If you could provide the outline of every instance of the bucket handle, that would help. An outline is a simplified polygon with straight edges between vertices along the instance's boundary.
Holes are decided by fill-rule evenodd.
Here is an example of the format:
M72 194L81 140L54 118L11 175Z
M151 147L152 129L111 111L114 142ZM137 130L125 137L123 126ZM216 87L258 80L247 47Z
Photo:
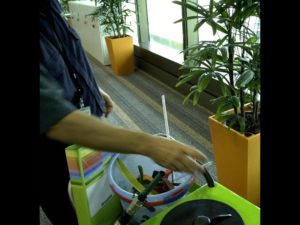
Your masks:
M208 172L206 168L204 168L204 173L203 174L206 180L208 187L214 187L215 185L214 181L212 177L209 172Z
M205 167L204 165L204 170L205 171L201 172L205 179L207 183L208 187L215 187L215 183L212 177L208 171ZM203 166L204 164L202 163L198 160L196 160L196 162Z

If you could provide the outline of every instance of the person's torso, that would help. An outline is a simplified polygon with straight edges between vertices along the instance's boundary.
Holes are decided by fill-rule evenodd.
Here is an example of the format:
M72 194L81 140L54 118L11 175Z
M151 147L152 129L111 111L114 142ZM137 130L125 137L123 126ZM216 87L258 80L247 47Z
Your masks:
M64 91L64 97L68 100L72 102L75 106L79 107L79 102L75 102L74 96L78 87L77 83L73 80L71 73L75 72L77 78L76 80L83 91L82 95L85 106L90 106L92 114L100 116L102 115L104 106L104 101L98 89L98 87L92 71L88 62L79 37L73 29L60 14L59 3L55 1L50 2L51 7L40 11L40 62L59 83L62 87ZM48 13L44 11L49 10Z

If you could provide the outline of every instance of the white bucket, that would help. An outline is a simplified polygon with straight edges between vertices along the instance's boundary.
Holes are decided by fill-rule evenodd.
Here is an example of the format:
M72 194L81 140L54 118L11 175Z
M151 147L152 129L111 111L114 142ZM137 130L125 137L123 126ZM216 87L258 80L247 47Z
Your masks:
M132 187L125 177L121 173L116 163L117 158L119 158L135 178L139 176L138 165L141 165L143 168L144 174L151 176L154 170L161 171L161 170L165 172L166 168L162 167L156 163L150 158L142 155L132 154L117 154L112 160L109 169L109 178L110 186L113 192L121 199L121 203L124 209L126 209L130 203L133 197ZM194 181L194 177L192 175L181 172L173 172L173 181L180 184L169 191L162 193L153 195L149 194L144 205L148 207L143 207L139 209L132 219L133 223L137 223L140 224L163 210L170 204L184 196L188 192L189 188ZM171 181L171 174L168 179Z

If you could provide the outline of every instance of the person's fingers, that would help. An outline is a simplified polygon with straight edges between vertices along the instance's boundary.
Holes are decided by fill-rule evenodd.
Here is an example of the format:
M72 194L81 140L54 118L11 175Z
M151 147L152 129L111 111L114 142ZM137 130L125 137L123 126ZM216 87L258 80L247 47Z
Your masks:
M206 155L200 151L189 146L177 140L171 140L178 143L182 145L183 145L184 152L188 155L189 155L195 159L201 160L208 161L208 159Z
M204 170L203 166L196 162L196 160L200 160L207 161L207 158L204 153L175 140L170 140L163 137L155 137L155 139L159 140L159 143L163 143L161 151L160 150L156 151L150 151L150 156L157 162L164 167L171 169L175 171L181 171L186 172L191 174L197 171L203 172Z
M194 159L203 160L206 162L208 161L208 159L206 155L200 151L197 150L189 147L185 149L187 150L185 151L186 153L187 154L194 158Z
M111 100L110 99L106 99L105 106L105 117L106 117L112 112L113 108L113 104Z
M189 156L184 153L186 152L181 152L180 154L173 158L169 158L169 161L167 161L168 167L168 168L173 170L176 171L182 171L187 173L192 174L196 171L204 172L202 171L204 171L203 167L194 160Z
M112 111L112 107L110 108L106 108L105 117L107 117Z
M195 172L196 171L204 172L204 168L193 160L188 157L183 157L181 161L180 161L182 169L186 172L191 174Z
M106 107L107 109L107 114L110 114L112 112L113 108L112 106L108 106Z
M175 168L172 170L176 171L180 171L185 172L191 174L192 172L191 168L185 164L187 163L183 162L185 161L183 160L176 162L173 167Z
M198 171L202 173L204 173L204 167L205 166L201 165L194 160L193 159L189 159L189 164L188 164L192 170L193 174L195 171Z

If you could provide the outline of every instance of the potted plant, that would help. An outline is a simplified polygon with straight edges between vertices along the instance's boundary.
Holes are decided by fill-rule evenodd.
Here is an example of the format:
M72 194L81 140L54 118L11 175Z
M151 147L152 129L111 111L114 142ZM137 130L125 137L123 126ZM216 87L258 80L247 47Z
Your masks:
M177 86L193 81L197 83L192 86L184 102L191 98L194 105L198 103L200 96L206 89L212 79L217 79L222 95L211 101L217 105L216 115L209 117L209 123L219 182L259 206L260 199L260 45L258 33L250 27L252 18L259 18L260 0L210 0L209 4L205 6L192 2L172 1L177 4L196 13L196 16L187 16L175 22L191 20L198 20L193 31L197 31L205 24L210 26L214 35L219 33L220 37L214 41L202 41L184 50L186 57L184 64L181 68L188 69L189 72L180 76Z
M127 23L127 17L130 16L133 11L125 7L125 3L129 3L129 0L94 0L97 7L93 13L89 14L93 20L98 19L101 26L103 26L103 31L109 36L105 37L108 50L113 73L117 75L126 75L132 73L134 70L134 56L133 41L133 37L128 35L127 33L130 29L132 31L130 27Z
M69 8L69 4L67 3L71 0L61 0L59 1L62 7L63 11L63 15L69 24L70 25L72 25L72 19Z

